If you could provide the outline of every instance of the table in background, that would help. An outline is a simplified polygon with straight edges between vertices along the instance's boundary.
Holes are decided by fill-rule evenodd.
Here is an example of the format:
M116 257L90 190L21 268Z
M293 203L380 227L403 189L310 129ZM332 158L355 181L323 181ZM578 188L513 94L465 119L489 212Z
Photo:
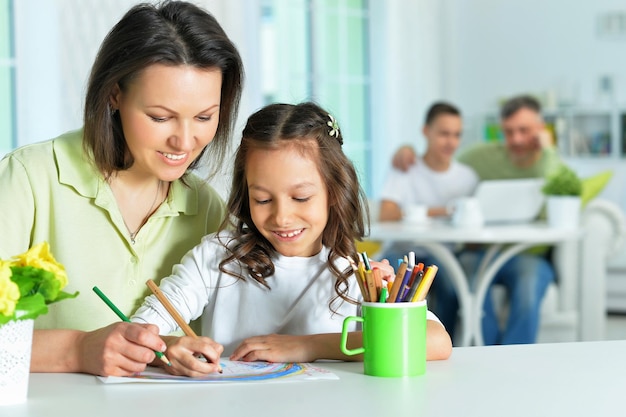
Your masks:
M413 246L425 248L441 262L440 268L445 268L454 283L459 300L460 316L463 331L461 345L468 346L473 342L477 345L483 345L481 319L484 301L487 291L497 272L510 258L529 248L540 245L551 245L555 247L555 266L559 279L560 307L566 311L578 311L579 268L578 263L579 240L581 233L577 231L551 228L544 223L526 223L522 224L490 225L478 228L456 228L446 221L432 221L425 224L413 224L401 222L382 222L372 224L369 239L381 241L383 245L382 252L393 243L406 242ZM451 249L449 244L464 244L473 243L488 245L488 250L476 274L476 289L470 290L467 277Z
M300 417L369 416L482 416L595 416L620 415L623 409L623 388L626 384L626 341L600 342L470 347L454 348L450 360L427 363L426 375L409 378L385 378L364 376L362 363L322 363L318 365L335 373L340 380L286 382L282 383L186 384L128 384L106 385L93 376L78 374L31 374L27 404L0 407L0 415L10 417L71 417L130 416L165 417L188 416L296 416Z

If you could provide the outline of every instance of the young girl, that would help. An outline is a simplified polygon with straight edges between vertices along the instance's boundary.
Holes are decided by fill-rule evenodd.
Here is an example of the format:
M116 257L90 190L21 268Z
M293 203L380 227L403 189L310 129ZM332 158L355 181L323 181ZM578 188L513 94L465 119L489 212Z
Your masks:
M298 105L275 104L265 107L249 118L236 156L231 194L227 207L232 218L224 223L217 234L208 235L175 266L171 276L161 281L160 288L186 321L202 316L202 334L209 337L166 337L167 355L173 365L168 371L193 376L216 372L221 354L229 355L232 360L298 361L307 362L319 359L348 359L339 349L342 323L346 316L356 315L361 294L347 257L356 258L355 240L365 236L364 195L359 186L355 169L341 149L343 140L335 120L324 110L311 102ZM162 335L177 330L177 324L155 296L148 296L131 321L157 324ZM434 315L429 314L427 352L428 359L447 359L451 350L450 338ZM388 264L376 263L390 278L394 271ZM360 343L360 331L350 334L352 345ZM198 361L195 355L203 355L208 361Z

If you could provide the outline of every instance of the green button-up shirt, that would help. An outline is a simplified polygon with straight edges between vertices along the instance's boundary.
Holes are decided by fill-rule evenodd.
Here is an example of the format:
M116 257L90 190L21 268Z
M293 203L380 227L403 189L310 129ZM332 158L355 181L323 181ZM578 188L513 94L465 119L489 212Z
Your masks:
M35 328L64 328L90 330L102 327L118 320L116 316L91 290L95 284L129 317L149 292L145 284L148 279L158 281L171 273L172 266L180 261L184 254L199 242L204 235L216 231L225 215L225 206L216 191L203 180L193 175L188 176L186 186L179 180L171 183L168 197L141 229L132 243L109 185L82 152L82 131L73 131L52 140L19 148L0 161L0 258L4 259L23 252L36 243L48 240L54 257L64 265L68 273L69 283L65 290L69 292L80 291L79 297L50 305L49 314L37 318Z

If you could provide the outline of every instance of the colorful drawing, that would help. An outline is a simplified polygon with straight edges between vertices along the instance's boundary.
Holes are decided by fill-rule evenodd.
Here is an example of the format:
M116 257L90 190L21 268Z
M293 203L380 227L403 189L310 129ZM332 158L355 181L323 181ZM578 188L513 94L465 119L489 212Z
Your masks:
M312 365L308 363L284 363L250 362L223 360L219 361L223 370L222 374L217 373L195 378L167 374L162 368L150 367L146 371L130 377L97 377L102 381L106 383L168 382L185 383L218 383L241 382L301 380L338 379L338 377L329 371Z

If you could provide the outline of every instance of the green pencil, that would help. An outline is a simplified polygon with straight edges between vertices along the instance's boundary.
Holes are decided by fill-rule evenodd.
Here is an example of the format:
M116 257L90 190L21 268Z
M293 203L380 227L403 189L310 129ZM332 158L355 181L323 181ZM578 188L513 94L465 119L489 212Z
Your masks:
M96 286L94 285L93 290L115 313L122 321L126 322L130 322L129 318L115 306L111 300ZM171 363L167 357L163 353L158 351L154 351L155 355L161 360L169 366L171 366Z

